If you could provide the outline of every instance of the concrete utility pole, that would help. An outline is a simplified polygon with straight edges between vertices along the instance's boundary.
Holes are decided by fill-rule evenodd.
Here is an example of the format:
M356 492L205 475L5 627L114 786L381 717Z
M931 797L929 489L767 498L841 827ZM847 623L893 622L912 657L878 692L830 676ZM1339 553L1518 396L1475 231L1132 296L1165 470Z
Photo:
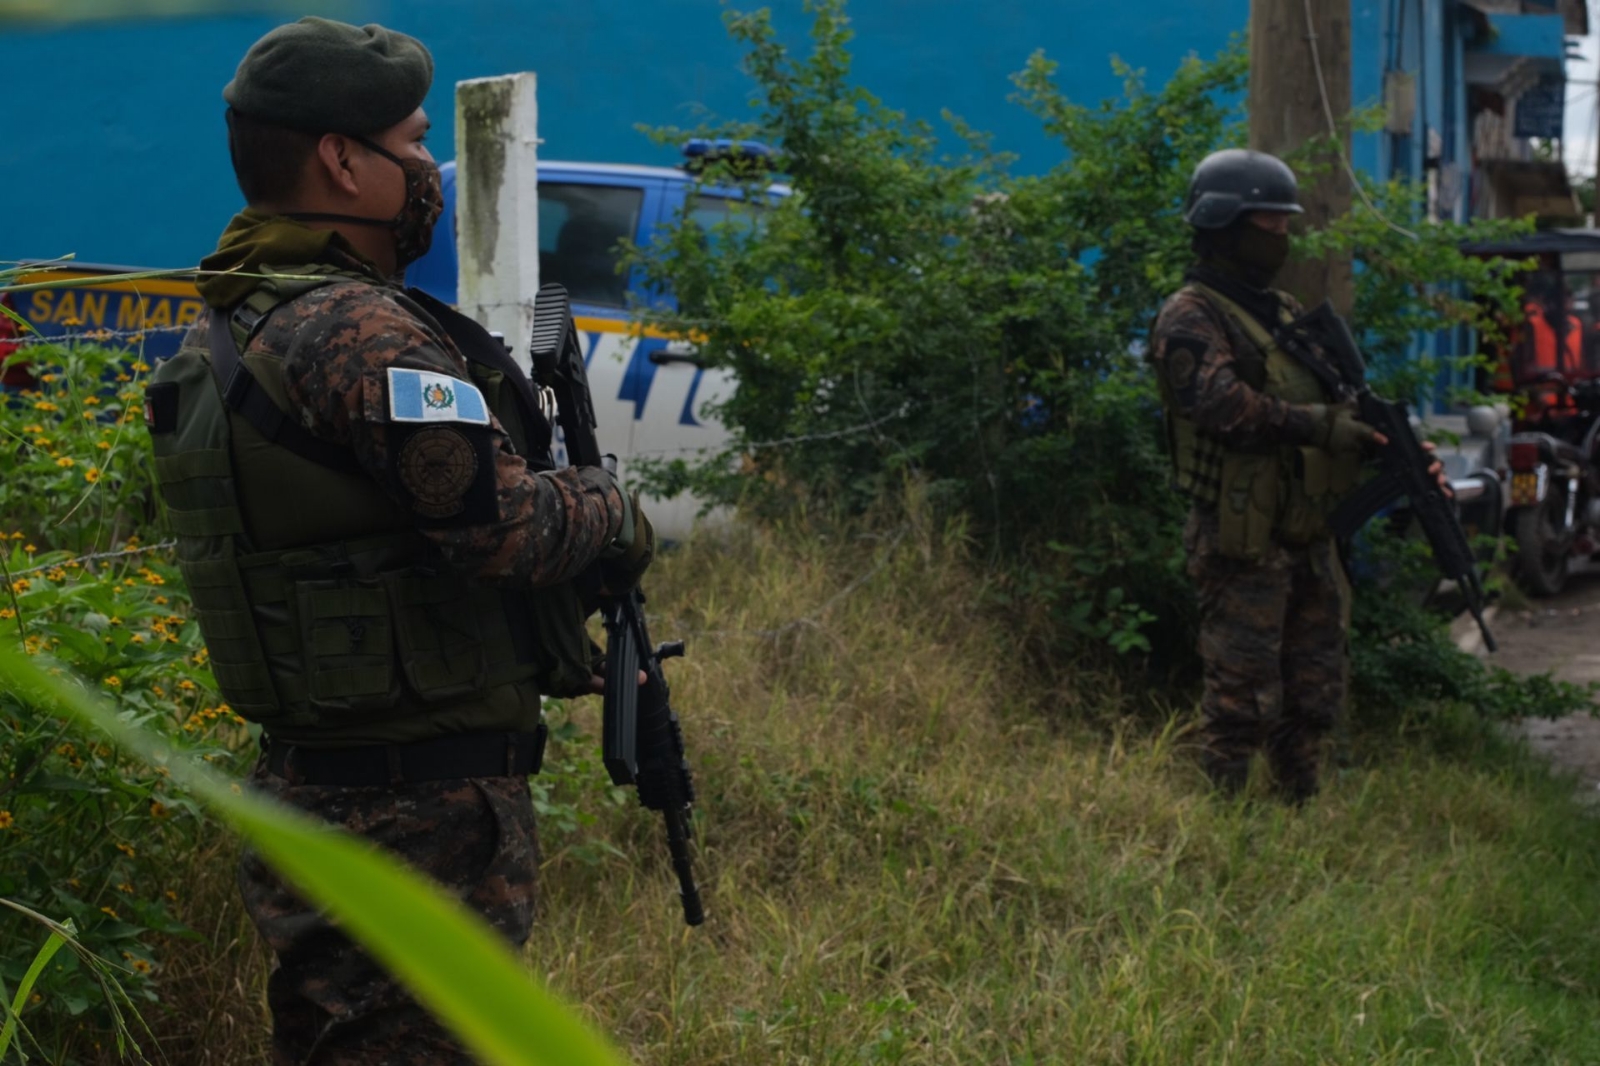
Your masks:
M539 285L538 239L536 78L532 72L456 83L456 236L458 256L458 307L490 330L501 332L524 370L528 367L534 297ZM435 239L449 239L442 232Z
M1250 0L1249 147L1280 156L1293 155L1314 138L1328 139L1330 112L1341 139L1338 150L1348 153L1352 61L1350 0ZM1331 259L1291 262L1278 283L1311 307L1328 297L1341 313L1349 313L1353 300L1353 276L1349 256ZM1319 228L1351 208L1352 192L1348 171L1337 155L1324 149L1314 155L1319 172L1314 178L1298 167L1305 226Z

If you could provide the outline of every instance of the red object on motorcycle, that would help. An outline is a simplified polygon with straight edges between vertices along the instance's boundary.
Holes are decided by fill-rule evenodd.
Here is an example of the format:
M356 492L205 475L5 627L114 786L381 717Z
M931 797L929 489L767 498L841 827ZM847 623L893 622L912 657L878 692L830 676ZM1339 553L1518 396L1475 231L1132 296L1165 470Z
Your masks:
M1525 472L1535 470L1540 462L1539 444L1532 442L1514 442L1510 445L1509 454L1509 465L1512 470Z

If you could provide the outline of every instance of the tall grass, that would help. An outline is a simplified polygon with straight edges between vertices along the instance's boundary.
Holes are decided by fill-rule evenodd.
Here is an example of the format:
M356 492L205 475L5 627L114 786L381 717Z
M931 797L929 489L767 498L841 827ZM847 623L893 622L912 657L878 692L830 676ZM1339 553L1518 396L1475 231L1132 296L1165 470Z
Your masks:
M658 633L688 636L691 656L674 666L675 695L698 763L709 925L687 935L676 920L663 851L645 814L594 801L595 825L549 843L544 914L530 951L539 969L646 1063L996 1063L1595 1062L1600 1052L1600 829L1560 783L1465 712L1441 716L1430 741L1400 749L1384 734L1347 739L1324 796L1300 812L1262 801L1222 802L1210 795L1186 756L1182 715L1161 727L1129 719L1110 729L1074 725L1090 705L1114 717L1118 698L1094 678L1081 679L1070 715L1062 691L1030 680L1004 619L983 610L984 590L957 537L911 523L898 538L743 533L730 543L697 543L666 558L651 578ZM569 857L597 837L619 841L625 854L581 863ZM559 781L559 792L582 804L592 782ZM574 712L593 734L589 708Z
M1030 677L1009 619L987 604L982 567L967 557L960 531L938 530L913 517L849 531L789 528L697 540L661 559L649 579L655 633L689 640L689 657L669 664L701 790L699 862L711 919L696 931L682 926L657 820L600 780L597 710L586 700L555 714L583 737L558 744L546 764L588 765L584 774L547 774L545 841L544 898L528 956L536 970L643 1064L799 1064L1594 1063L1600 1056L1600 827L1569 788L1463 708L1431 716L1425 737L1378 729L1343 738L1323 795L1299 812L1259 797L1224 803L1210 794L1187 756L1186 706L1167 720L1127 716L1128 703L1104 677ZM203 1062L258 1062L259 970L238 969L237 923L214 936L223 979L164 990L178 1014L227 1011ZM231 897L232 883L220 876L205 889Z

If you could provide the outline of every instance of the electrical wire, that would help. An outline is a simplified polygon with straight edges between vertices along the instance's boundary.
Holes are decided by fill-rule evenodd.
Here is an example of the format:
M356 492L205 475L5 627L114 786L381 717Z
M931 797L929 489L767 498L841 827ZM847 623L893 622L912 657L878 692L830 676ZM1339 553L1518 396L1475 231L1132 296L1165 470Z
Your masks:
M1306 22L1307 38L1320 97L1329 133L1338 151L1339 159L1355 191L1368 209L1372 211L1383 223L1395 232L1412 240L1419 240L1418 235L1392 221L1371 199L1349 159L1340 136L1327 90L1313 14L1311 0L1302 0Z

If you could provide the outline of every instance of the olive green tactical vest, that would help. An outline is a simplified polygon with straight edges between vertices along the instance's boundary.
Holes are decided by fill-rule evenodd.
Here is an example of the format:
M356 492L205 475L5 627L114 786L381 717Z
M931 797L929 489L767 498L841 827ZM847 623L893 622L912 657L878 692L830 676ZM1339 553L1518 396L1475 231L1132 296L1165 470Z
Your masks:
M1336 455L1318 447L1286 445L1253 451L1233 449L1199 432L1193 421L1183 415L1163 375L1160 388L1166 409L1175 480L1179 488L1196 501L1218 509L1220 549L1226 556L1259 560L1275 542L1291 546L1303 546L1328 536L1326 519L1359 481L1361 461L1359 455ZM1254 350L1239 353L1241 379L1266 395L1294 404L1327 403L1330 399L1314 374L1281 349L1270 332L1243 308L1212 288L1195 282L1191 287L1219 310ZM1292 319L1286 309L1282 311L1285 324Z
M588 691L590 647L577 591L570 584L518 593L490 586L454 569L370 477L314 462L270 440L224 402L201 330L155 372L151 383L177 385L175 428L154 434L157 478L218 687L232 708L281 741L324 747L411 742L455 731L534 731L540 719L541 693L566 697ZM469 360L470 374L521 455L542 455L547 445L529 440L512 390L499 372ZM316 287L349 278L371 285L371 280L318 267L292 267L284 272L333 274L325 280L264 282L244 303L259 315ZM236 324L234 336L257 383L281 409L289 409L280 357L246 349L247 338ZM407 308L432 325L428 314L401 296Z

